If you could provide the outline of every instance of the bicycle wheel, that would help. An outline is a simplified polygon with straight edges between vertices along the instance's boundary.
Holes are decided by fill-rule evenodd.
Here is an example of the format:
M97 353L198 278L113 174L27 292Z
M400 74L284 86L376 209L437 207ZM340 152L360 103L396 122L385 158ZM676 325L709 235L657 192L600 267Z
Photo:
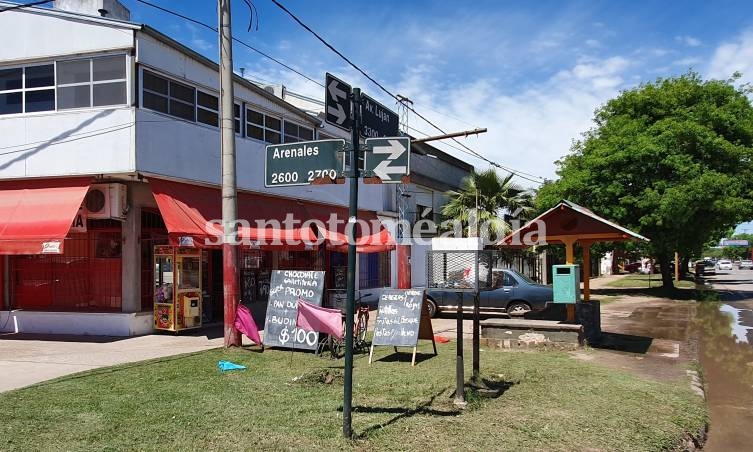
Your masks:
M366 336L366 332L368 320L364 315L359 315L357 322L354 328L354 349L362 350L367 347Z
M341 358L344 354L344 345L343 341L331 335L330 334L328 341L328 345L332 359L337 359Z

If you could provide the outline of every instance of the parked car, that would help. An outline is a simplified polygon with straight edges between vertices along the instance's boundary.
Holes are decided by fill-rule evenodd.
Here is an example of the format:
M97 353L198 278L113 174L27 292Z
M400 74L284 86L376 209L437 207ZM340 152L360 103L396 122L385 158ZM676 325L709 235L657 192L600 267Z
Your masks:
M716 273L716 266L714 262L710 260L705 260L703 261L704 265L704 275L715 275Z
M545 309L547 303L553 301L553 290L551 286L542 285L537 283L526 276L512 269L493 269L492 279L493 289L481 292L479 303L481 312L489 314L496 314L505 313L509 315L521 315L532 310L536 311ZM467 292L455 292L438 289L428 289L427 296L430 315L434 317L437 313L456 311L459 301L462 297L462 307L464 312L473 312L473 293Z
M624 265L624 271L628 273L636 273L642 270L643 267L641 262L639 261L635 261L637 262L628 263Z
M753 269L753 261L745 259L744 259L742 260L741 260L739 265L739 269Z
M718 261L717 260L716 267L718 270L732 270L732 262L726 259L722 259Z

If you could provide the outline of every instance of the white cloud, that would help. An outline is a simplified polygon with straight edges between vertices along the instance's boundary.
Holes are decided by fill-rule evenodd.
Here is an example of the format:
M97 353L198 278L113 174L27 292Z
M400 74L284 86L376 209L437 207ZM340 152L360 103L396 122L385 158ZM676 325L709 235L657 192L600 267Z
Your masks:
M719 79L728 79L734 72L738 71L743 74L743 81L749 82L753 81L753 30L747 30L731 42L724 43L717 47L712 58L707 71L708 77Z
M405 78L401 87L402 92L414 100L416 109L449 132L468 130L470 125L488 128L488 133L460 140L467 146L494 161L517 170L551 179L556 178L554 162L568 153L573 140L593 126L592 120L595 109L618 93L633 62L618 56L609 58L579 63L539 83L533 83L517 92L512 92L493 79L480 79L464 85L438 91L433 88L427 74L414 73ZM441 141L432 144L483 169L489 167L487 163L468 156ZM438 133L412 115L411 125L430 134ZM525 186L536 186L532 182L518 179Z
M703 61L702 59L695 57L686 57L688 58L683 58L672 62L672 64L676 66L689 67L693 67L697 65Z
M585 44L589 47L596 48L601 47L601 43L597 40L593 39L589 39L585 41Z
M681 36L675 36L675 41L683 44L690 47L696 47L700 46L702 42L697 38L688 35L685 35Z

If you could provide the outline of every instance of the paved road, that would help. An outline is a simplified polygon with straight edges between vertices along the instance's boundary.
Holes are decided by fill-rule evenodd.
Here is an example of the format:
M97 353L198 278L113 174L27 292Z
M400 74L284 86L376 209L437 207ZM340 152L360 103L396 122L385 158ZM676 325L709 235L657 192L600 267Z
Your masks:
M742 270L734 269L706 278L719 293L722 303L718 312L703 311L703 305L699 306L700 338L700 359L703 367L710 412L710 429L708 442L704 450L716 451L749 450L753 441L753 270Z

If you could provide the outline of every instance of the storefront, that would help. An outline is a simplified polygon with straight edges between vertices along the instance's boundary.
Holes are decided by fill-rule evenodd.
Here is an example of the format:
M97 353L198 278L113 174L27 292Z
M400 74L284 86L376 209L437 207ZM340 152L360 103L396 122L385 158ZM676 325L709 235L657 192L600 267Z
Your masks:
M155 247L184 245L195 248L201 260L201 323L222 320L222 256L216 228L207 227L208 220L221 219L219 188L195 185L155 178L144 181L108 182L128 189L127 211L114 218L92 218L84 204L94 180L90 177L0 182L0 218L7 218L0 227L0 295L13 321L7 323L3 331L25 331L82 334L134 335L151 332L158 276L155 270ZM241 192L238 196L238 216L252 225L238 230L241 241L239 259L241 301L249 306L257 318L263 318L268 296L271 271L279 269L327 270L327 288L343 289L346 260L344 241L347 208ZM372 234L359 233L359 282L362 288L390 286L389 251L394 244L385 229ZM315 219L325 222L333 215L342 221L331 228L312 226L304 222ZM295 226L282 228L276 225L291 216L296 220ZM375 220L374 212L359 212L359 219ZM274 222L257 227L257 220Z

